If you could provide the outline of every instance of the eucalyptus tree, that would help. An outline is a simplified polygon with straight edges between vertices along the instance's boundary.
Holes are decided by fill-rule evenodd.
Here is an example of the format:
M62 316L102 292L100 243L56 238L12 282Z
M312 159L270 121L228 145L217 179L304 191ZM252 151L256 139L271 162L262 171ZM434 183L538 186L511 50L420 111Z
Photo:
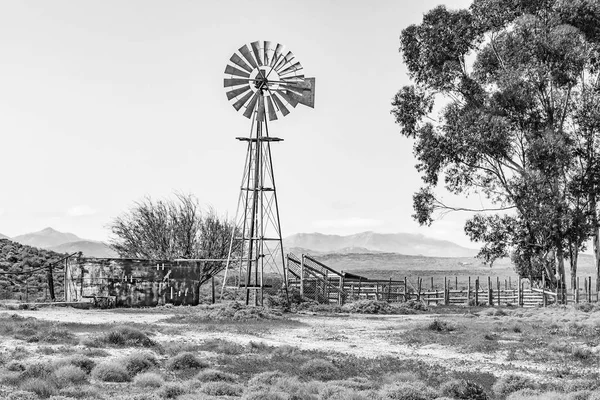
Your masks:
M422 224L431 224L437 210L466 210L445 203L436 193L441 180L446 190L457 195L479 194L485 196L491 206L485 209L467 211L492 211L476 215L466 223L465 230L472 240L484 243L479 255L489 262L511 254L518 270L525 275L539 279L543 270L549 278L564 278L564 258L570 257L572 277L576 272L576 256L592 233L598 234L596 200L599 185L593 178L598 162L598 118L590 104L598 100L598 70L600 7L594 0L557 1L553 0L475 0L469 9L449 10L440 5L424 15L422 23L409 26L401 32L400 49L413 84L402 88L393 99L392 112L404 136L415 139L414 150L424 185L414 196L415 218Z

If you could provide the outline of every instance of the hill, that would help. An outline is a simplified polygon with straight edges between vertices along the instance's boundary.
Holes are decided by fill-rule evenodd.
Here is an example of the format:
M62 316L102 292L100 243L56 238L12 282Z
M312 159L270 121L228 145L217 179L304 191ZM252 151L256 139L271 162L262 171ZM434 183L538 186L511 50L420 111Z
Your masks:
M9 237L0 233L0 239L9 239Z
M66 253L71 254L77 252L82 252L84 256L88 257L105 258L118 258L118 255L111 247L104 243L100 242L84 240L74 242L64 243L60 245L51 247L48 249L60 253Z
M47 266L60 260L64 255L51 251L24 245L5 239L0 239L0 272L12 274L0 274L0 299L25 299L34 300L45 295L47 284L47 278L46 271L43 267ZM63 274L55 273L55 280L56 296L60 297L61 293ZM42 269L31 274L22 274L19 272L33 270L41 267Z
M363 252L369 252L396 253L405 255L437 257L474 257L478 250L466 248L449 241L430 238L420 234L401 233L391 234L386 234L371 232L365 232L347 236L329 235L318 233L302 233L293 235L284 239L284 247L289 249L296 248L308 249L314 253L357 253L349 250L358 249Z
M54 246L58 246L65 243L81 241L82 239L71 233L65 233L57 231L49 227L40 231L17 236L11 239L11 240L19 243L25 245L42 248L49 248Z

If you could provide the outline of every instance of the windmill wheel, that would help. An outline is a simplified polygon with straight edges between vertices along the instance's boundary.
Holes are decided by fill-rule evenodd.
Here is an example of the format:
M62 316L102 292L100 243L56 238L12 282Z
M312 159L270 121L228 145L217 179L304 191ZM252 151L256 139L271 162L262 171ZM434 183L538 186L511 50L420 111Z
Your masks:
M248 118L255 116L258 121L264 121L266 114L270 121L278 119L278 115L285 116L290 113L290 106L294 109L298 103L314 108L314 96L315 78L305 78L301 64L290 51L285 51L283 45L267 41L255 41L249 45L243 45L231 57L225 71L224 85L227 97L237 111L243 111L243 115Z

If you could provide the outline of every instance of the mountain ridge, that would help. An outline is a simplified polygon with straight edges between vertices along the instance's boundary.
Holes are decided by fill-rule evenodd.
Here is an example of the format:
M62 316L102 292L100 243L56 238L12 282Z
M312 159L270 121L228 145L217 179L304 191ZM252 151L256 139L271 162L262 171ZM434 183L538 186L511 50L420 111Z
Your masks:
M331 235L319 233L300 233L286 237L284 241L284 247L288 249L296 248L311 251L316 254L321 253L350 253L347 249L359 249L371 253L393 253L409 255L432 257L471 257L477 254L478 250L464 247L450 241L431 238L422 234L400 233L378 233L370 231L349 235Z

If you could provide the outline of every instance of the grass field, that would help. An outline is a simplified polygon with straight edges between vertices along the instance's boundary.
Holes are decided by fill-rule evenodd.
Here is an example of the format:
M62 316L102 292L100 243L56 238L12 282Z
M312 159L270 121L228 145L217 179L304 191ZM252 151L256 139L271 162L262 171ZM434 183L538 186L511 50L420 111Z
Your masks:
M418 303L400 306L364 302L342 307L304 305L289 313L274 309L247 308L234 303L212 306L116 310L79 310L68 308L45 308L38 310L0 311L0 398L13 400L47 398L55 400L88 399L247 399L369 400L498 399L600 399L599 349L600 345L600 311L590 306L535 309L469 307L438 307L427 310ZM380 314L362 314L376 310Z

